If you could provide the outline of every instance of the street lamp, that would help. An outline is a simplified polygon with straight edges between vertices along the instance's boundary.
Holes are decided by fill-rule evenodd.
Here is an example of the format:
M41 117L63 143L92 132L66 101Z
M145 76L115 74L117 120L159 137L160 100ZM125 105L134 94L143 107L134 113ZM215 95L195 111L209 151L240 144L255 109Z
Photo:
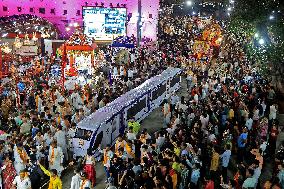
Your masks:
M265 42L264 39L260 38L262 39L259 39L259 43L260 45L264 45Z
M187 0L189 1L186 1L187 6L191 6L193 4L191 0Z

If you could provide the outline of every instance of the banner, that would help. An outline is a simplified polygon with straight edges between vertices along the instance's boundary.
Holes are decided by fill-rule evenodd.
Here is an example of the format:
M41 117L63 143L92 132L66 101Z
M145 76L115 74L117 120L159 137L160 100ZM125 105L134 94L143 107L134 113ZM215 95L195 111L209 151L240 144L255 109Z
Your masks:
M15 48L15 54L17 54L23 56L34 56L38 55L38 46L34 45L30 46L31 45L27 46L23 45L25 46L23 46L20 48Z

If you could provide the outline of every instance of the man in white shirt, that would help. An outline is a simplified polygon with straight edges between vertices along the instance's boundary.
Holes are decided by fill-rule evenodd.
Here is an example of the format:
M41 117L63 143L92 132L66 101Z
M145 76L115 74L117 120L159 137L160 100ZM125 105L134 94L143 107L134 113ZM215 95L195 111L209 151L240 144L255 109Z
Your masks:
M197 92L194 96L194 101L197 105L198 103L198 96Z
M133 78L133 72L131 68L129 68L128 71L128 78Z
M71 185L70 189L79 189L80 187L81 180L80 175L80 170L79 169L75 169L74 173L76 174L72 177L71 184Z
M200 117L201 125L202 123L201 129L206 129L208 125L209 121L209 115L207 113L203 113Z
M75 109L79 109L80 108L80 104L82 100L79 93L76 91L74 91L71 95L71 100L72 104Z
M162 147L163 143L164 145L165 139L165 138L161 132L160 131L156 140L156 143L158 148Z
M180 100L179 96L175 93L171 96L171 104L173 108Z
M57 144L60 148L61 147L63 154L64 152L64 158L65 156L66 160L68 160L67 145L68 145L67 143L66 136L66 132L62 130L62 126L58 126L57 132L55 133L54 138L55 140L56 138Z
M251 130L253 122L253 119L251 117L246 121L245 126L249 129L247 130Z
M270 107L270 108L269 120L273 120L276 119L276 115L277 111L275 104L272 104Z
M27 170L23 169L25 170L21 170L19 176L16 176L13 182L13 185L18 189L32 189L31 186L31 182L28 176L27 175Z
M133 131L133 127L131 126L130 126L127 134L125 135L127 135L127 139L130 140L135 140L136 139L136 135Z

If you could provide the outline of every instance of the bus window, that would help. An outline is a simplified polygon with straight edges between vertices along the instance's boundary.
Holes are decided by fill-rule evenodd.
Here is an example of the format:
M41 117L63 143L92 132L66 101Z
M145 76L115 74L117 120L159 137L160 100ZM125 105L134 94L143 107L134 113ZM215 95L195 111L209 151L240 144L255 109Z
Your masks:
M103 137L103 131L101 131L96 137L95 141L93 145L93 149L96 150L98 148L102 141Z
M90 140L92 135L92 131L87 130L78 128L77 129L75 136L75 137L81 139L90 141L88 140Z

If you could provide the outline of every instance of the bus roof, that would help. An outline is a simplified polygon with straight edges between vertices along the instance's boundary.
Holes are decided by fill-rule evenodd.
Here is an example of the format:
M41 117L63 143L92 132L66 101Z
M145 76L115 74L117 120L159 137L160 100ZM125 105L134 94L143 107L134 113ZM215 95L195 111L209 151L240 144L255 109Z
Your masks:
M127 107L137 100L138 98L154 88L161 84L165 81L179 73L181 70L178 68L168 68L160 74L149 79L139 86L129 91L95 112L83 119L83 120L79 122L77 127L82 129L91 130L93 131L98 129L102 123L107 122L114 116L125 108Z

